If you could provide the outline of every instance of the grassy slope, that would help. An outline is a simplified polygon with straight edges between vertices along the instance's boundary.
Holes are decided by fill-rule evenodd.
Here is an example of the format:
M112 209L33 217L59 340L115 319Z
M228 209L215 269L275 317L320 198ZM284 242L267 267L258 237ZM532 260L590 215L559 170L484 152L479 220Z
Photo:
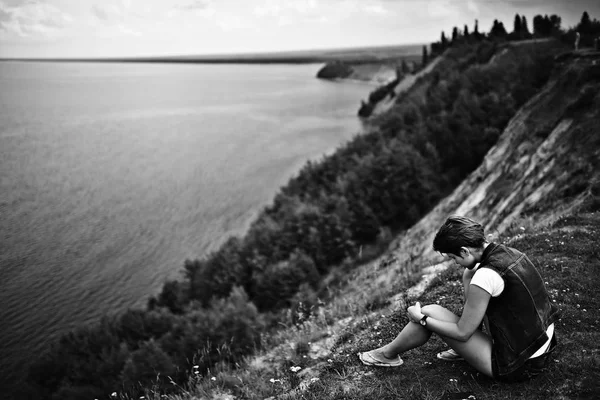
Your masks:
M273 336L265 336L265 348L271 349L248 359L248 363L233 370L223 365L206 378L191 374L189 387L183 395L170 395L171 400L208 398L369 399L375 398L438 399L453 393L469 393L479 399L593 399L600 395L600 356L598 352L600 301L596 295L600 286L600 247L597 242L600 230L600 185L596 182L578 199L588 199L582 204L559 186L542 201L523 210L526 217L503 232L499 240L526 252L538 266L548 285L553 299L563 311L562 319L557 325L559 347L546 373L531 382L511 385L501 384L479 375L463 362L446 363L437 360L434 355L445 347L437 337L422 348L408 352L403 357L405 363L401 368L383 369L365 367L357 360L356 353L376 347L392 339L406 322L405 307L418 300L425 304L437 302L457 312L462 308L461 272L458 268L440 269L428 286L418 291L410 290L423 272L386 275L389 264L396 262L391 255L385 255L370 267L355 270L351 276L338 274L337 279L346 281L346 286L330 305L320 308L314 317L297 327L290 327ZM573 174L579 170L572 157L593 162L598 156L597 141L588 139L594 136L598 116L594 106L586 115L576 119L580 122L572 139L582 146L570 148L569 157L562 158L558 169L568 174L569 187L588 185L592 180L589 175ZM146 398L157 399L162 397L149 389ZM596 82L582 85L582 90L596 87ZM596 171L591 178L599 178ZM577 208L563 207L576 204ZM566 142L558 147L564 150Z
M402 309L396 309L390 316L377 318L368 325L357 328L348 337L356 340L341 343L332 363L321 377L301 398L313 399L326 398L365 399L373 398L388 399L438 399L445 393L469 392L479 399L593 399L600 395L600 356L598 352L600 300L596 294L600 286L600 248L597 242L600 232L600 212L575 214L558 220L552 226L506 238L501 241L524 251L534 260L546 282L553 300L563 312L557 331L559 346L546 374L530 382L510 385L500 384L479 374L464 362L445 363L437 360L434 355L445 347L442 341L436 338L423 347L406 353L404 366L394 369L379 369L363 367L353 354L375 347L392 339L407 320ZM419 300L425 304L436 302L457 312L462 308L461 270L452 266L435 278L431 285L421 297L406 299L409 304Z
M190 378L190 390L185 395L169 396L170 400L254 398L291 399L439 399L459 393L481 399L596 399L600 393L600 356L599 352L600 298L597 294L600 284L600 247L596 239L600 236L600 212L589 210L598 209L599 199L592 197L580 210L563 217L547 227L529 226L525 220L523 229L518 225L498 240L526 252L538 267L546 282L552 298L562 311L562 318L557 324L558 348L545 374L529 382L514 384L500 384L479 374L465 362L441 362L434 355L445 348L444 343L434 335L427 345L403 354L404 365L398 368L384 369L363 366L356 356L357 352L371 349L391 340L407 321L405 306L419 300L423 304L438 303L459 313L462 306L461 269L449 267L432 279L425 291L413 295L408 294L397 303L369 312L364 308L355 310L358 317L349 317L334 325L329 317L338 316L336 312L330 315L321 314L301 327L290 329L277 338L270 338L277 343L283 343L271 351L251 360L248 365L236 370L223 369L205 378ZM414 276L397 288L403 292L418 278ZM159 399L159 395L149 390L146 398Z

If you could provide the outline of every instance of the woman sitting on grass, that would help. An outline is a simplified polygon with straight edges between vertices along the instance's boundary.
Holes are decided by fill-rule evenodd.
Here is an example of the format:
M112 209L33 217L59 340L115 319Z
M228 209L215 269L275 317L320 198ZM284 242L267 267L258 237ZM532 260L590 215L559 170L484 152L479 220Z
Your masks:
M467 283L470 277L463 313L460 317L445 308L435 304L422 307L418 302L407 309L409 322L392 342L380 348L359 354L360 359L365 365L389 367L400 366L403 362L399 354L422 345L428 341L432 333L436 333L461 357L481 373L501 381L522 381L539 374L545 366L556 345L554 326L559 317L559 311L551 302L541 276L526 255L515 249L499 244L487 242L482 225L468 218L452 215L436 233L433 245L434 249L451 258L459 265L473 271L465 274ZM488 335L479 329L485 316L488 320Z

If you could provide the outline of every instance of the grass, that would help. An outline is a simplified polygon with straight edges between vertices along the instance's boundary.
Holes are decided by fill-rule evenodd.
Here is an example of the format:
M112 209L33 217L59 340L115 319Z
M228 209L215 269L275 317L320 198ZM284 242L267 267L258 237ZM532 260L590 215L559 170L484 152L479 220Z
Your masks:
M320 307L302 324L292 325L264 337L265 348L236 366L221 365L204 376L191 371L188 383L175 394L164 394L149 388L143 398L152 400L247 399L286 399L291 400L344 399L352 400L383 399L408 399L437 400L463 398L493 400L500 399L552 400L557 399L598 399L600 391L600 298L597 294L600 288L600 218L598 193L591 193L587 201L565 216L555 216L548 225L540 226L532 215L523 217L514 223L497 240L525 252L536 265L545 281L552 300L563 312L556 326L558 346L544 374L526 383L502 384L480 374L464 362L444 362L436 359L436 353L445 349L445 345L435 334L426 345L403 354L404 366L388 369L363 366L355 353L378 347L392 340L407 322L406 307L416 301L426 304L436 303L461 314L463 293L460 268L450 267L437 274L423 292L411 297L406 291L420 279L422 272L400 277L394 285L380 286L372 284L390 261L384 257L374 262L374 268L356 269L329 304Z

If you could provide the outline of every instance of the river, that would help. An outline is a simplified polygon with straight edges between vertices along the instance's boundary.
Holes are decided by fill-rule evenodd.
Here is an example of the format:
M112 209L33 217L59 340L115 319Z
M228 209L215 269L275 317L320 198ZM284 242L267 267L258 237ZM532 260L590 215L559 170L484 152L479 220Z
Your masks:
M184 260L198 258L217 248L229 235L242 235L261 209L269 203L279 188L307 162L334 150L361 131L356 114L360 102L374 87L358 83L336 83L315 79L319 65L263 65L48 63L0 62L0 384L4 387L20 381L28 364L63 333L74 327L98 320L102 315L119 312L131 307L144 307L149 296L157 294L165 280L180 278Z

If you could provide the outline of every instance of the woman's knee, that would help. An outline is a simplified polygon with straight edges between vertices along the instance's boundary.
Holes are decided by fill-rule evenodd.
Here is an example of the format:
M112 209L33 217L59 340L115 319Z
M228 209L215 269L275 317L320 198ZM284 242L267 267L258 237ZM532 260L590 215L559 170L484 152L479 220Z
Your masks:
M439 305L435 304L430 304L426 305L421 308L422 312L428 315L432 316L440 311L440 309L443 309L443 307Z
M422 313L436 319L447 321L454 321L459 319L459 317L451 311L439 305L435 304L430 304L422 307L421 309Z
M451 311L437 304L430 304L422 307L422 309L421 309L423 313L428 315L434 317L437 315L443 315L449 313L451 313Z

